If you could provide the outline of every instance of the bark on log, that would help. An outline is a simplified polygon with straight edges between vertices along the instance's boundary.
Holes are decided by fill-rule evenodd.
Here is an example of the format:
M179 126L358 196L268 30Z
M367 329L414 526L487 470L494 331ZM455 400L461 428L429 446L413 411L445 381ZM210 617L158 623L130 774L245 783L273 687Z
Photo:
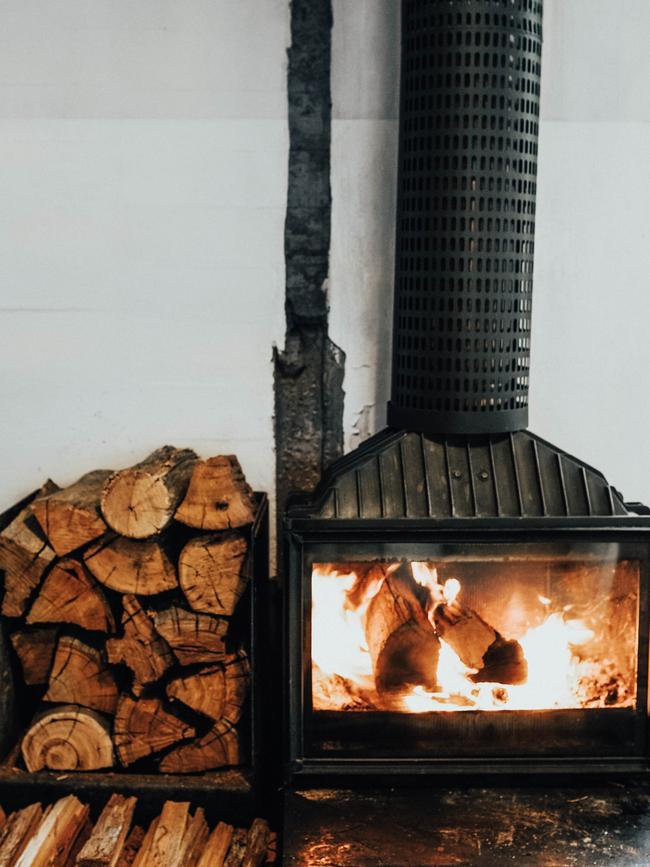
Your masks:
M43 813L41 803L36 803L11 814L3 827L0 837L0 867L13 867L31 838L40 824Z
M81 563L71 559L66 559L55 564L48 574L38 595L27 617L27 623L73 623L89 631L111 632L115 631L115 622L109 606L100 588L86 571Z
M231 844L234 831L233 826L223 822L219 822L211 834L199 861L197 867L222 867Z
M112 767L114 763L113 752L113 744L108 723L104 718L94 711L74 705L61 706L37 716L32 725L23 738L21 746L22 756L28 771L32 772L44 769L61 771L80 770L93 770Z
M105 486L101 500L101 510L106 523L119 534L131 538L142 539L158 534L170 523L178 506L186 494L194 465L198 459L195 453L188 449L179 449L169 446L164 446L154 452L141 462L110 477Z
M226 655L225 646L225 636L228 626L228 621L211 615L195 613L175 606L152 613L156 630L170 646L175 656L182 665L189 665L197 663L222 661Z
M159 680L174 663L174 657L168 645L157 633L152 622L142 608L137 598L132 595L123 596L123 611L122 619L124 634L122 638L108 639L106 643L106 653L109 662L113 664L125 663L133 673L132 691L137 698L142 692L144 687Z
M181 740L194 737L196 731L177 717L165 711L160 700L156 698L135 700L127 695L122 695L118 703L114 725L114 741L119 759L124 766L128 766L139 759L161 750Z
M268 823L264 820L260 818L256 818L253 822L246 836L246 847L242 863L242 867L260 867L265 863L268 847L270 835L270 829Z
M528 672L523 650L518 642L507 640L488 624L473 610L462 605L456 600L450 605L442 605L437 607L434 614L435 623L439 635L454 651L465 665L476 671L469 677L475 682L492 682L506 684L518 684L526 681Z
M160 764L160 770L164 773L175 773L180 774L191 773L239 764L239 735L227 720L221 720L204 736L174 749L163 758Z
M243 705L248 692L250 676L250 666L244 652L227 656L223 664L212 666L196 673L175 679L168 684L167 693L169 697L180 701L188 707L205 715L216 721L224 717L234 724L240 719Z
M12 644L21 664L24 682L28 685L39 685L47 683L52 665L56 642L57 628L39 628L31 630L20 630L12 633L11 640Z
M239 462L234 455L214 457L196 464L185 498L177 510L175 518L188 526L203 530L220 530L245 526L253 522L255 514L255 503L252 490L246 482Z
M115 867L120 858L132 821L137 799L133 797L126 797L117 793L112 795L99 817L90 836L79 853L75 863L79 867Z
M5 571L4 584L4 596L1 609L3 616L18 617L24 614L30 596L39 583L45 571L55 558L55 553L47 542L32 512L33 501L0 533L0 570ZM59 488L49 479L41 489L39 495L51 494Z
M113 472L109 470L95 470L84 475L74 484L64 489L36 499L32 506L33 513L40 525L51 546L59 557L63 557L106 532L106 526L99 509L100 496L104 485Z
M178 585L176 570L168 555L157 541L143 541L117 537L107 540L101 540L85 552L84 558L87 568L100 583L120 593L151 595L175 589Z
M67 860L77 838L87 821L90 807L83 804L72 794L55 803L42 820L36 832L27 845L16 863L16 867L65 867Z
M366 612L365 633L372 661L376 688L382 694L396 693L418 685L434 691L437 686L437 671L440 643L416 593L416 586L412 579L395 572L387 576L377 594L372 599Z
M218 535L200 536L190 541L183 549L179 558L179 579L180 585L192 610L226 616L232 615L239 600L243 594L249 579L249 574L246 561L247 539L238 532Z
M245 854L246 848L247 832L243 829L235 829L229 850L224 863L224 867L241 867Z
M48 689L43 698L46 701L80 705L111 715L115 713L119 693L113 675L104 662L99 651L85 644L81 640L64 635L59 639L51 672Z

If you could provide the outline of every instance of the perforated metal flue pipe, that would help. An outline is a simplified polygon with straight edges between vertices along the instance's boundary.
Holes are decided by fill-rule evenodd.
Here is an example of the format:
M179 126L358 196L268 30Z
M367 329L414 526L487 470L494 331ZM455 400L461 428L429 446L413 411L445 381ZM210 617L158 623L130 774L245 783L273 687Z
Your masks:
M513 431L527 427L531 314L542 31L542 2L538 0L402 0L402 50L392 397L387 413L390 427L422 432L473 434Z

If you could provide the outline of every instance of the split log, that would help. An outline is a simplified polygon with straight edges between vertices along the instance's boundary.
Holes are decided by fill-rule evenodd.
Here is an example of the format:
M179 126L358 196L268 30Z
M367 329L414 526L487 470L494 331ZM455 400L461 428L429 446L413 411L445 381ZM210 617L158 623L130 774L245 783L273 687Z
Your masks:
M420 685L432 691L437 688L437 671L440 643L416 593L417 587L412 578L394 572L386 577L380 589L372 599L367 610L365 624L365 633L372 661L376 688L382 694L402 691L413 686Z
M100 496L104 485L113 472L108 470L95 470L84 475L74 484L66 488L36 499L33 504L32 509L51 546L59 557L63 557L106 532L106 525L100 514L99 506Z
M221 767L239 764L239 740L237 732L227 720L221 720L204 736L174 749L163 758L160 764L160 770L164 773L186 774L209 770Z
M47 683L52 664L56 642L57 628L40 628L27 631L15 631L11 636L12 644L21 664L24 682L28 685L38 685Z
M225 616L232 615L239 600L243 594L249 579L249 574L246 561L247 540L240 532L216 535L200 536L193 539L183 548L179 558L179 583L191 608L195 610Z
M186 829L178 855L175 867L196 867L207 842L209 835L209 827L205 819L204 809L198 807L195 813L188 823Z
M146 685L158 681L174 663L173 654L164 639L158 635L150 619L142 608L137 598L132 595L124 595L123 600L123 611L122 620L124 634L122 638L108 639L106 643L106 653L109 662L113 664L125 663L133 673L132 692L138 697Z
M20 512L17 516L0 534L0 569L5 571L4 584L5 591L1 609L3 616L18 617L24 615L30 595L39 584L45 571L55 558L55 553L45 539L32 511L33 502ZM54 483L48 480L40 490L39 495L49 494L59 489Z
M160 532L170 523L178 506L186 494L193 469L198 458L194 452L188 449L179 449L169 446L164 446L133 467L117 472L107 480L101 499L101 510L106 523L120 535L138 539L150 537Z
M95 578L102 584L120 593L151 595L174 589L178 584L175 568L167 554L158 542L136 540L120 537L102 541L92 546L84 555L86 565Z
M183 501L177 510L175 518L188 526L203 530L220 530L245 526L253 522L255 515L255 503L252 490L246 481L238 460L234 455L213 457L205 461L201 461L195 465L188 490Z
M256 818L253 822L246 836L246 847L242 863L242 867L260 867L265 863L269 843L270 833L270 829L268 823L264 820L260 818Z
M119 858L115 867L132 867L134 861L144 841L145 833L143 829L139 826L134 826L131 830L127 838Z
M167 693L170 698L179 700L188 707L205 715L216 721L223 717L234 724L240 719L243 705L248 691L250 676L250 666L245 653L241 652L226 657L224 663L212 666L196 673L175 679L168 684Z
M149 863L158 867L170 867L177 864L183 839L188 824L190 803L167 801L163 806L149 851Z
M41 803L36 803L11 814L2 829L0 836L0 867L13 867L40 824L43 813Z
M137 800L135 797L126 797L117 793L112 795L102 812L89 838L81 850L75 862L78 867L116 867L119 860L130 829Z
M179 607L175 606L152 613L156 630L170 646L175 656L182 665L189 665L197 663L222 661L225 655L225 636L228 626L227 620L209 615L191 612Z
M235 829L233 835L230 847L224 863L224 867L241 867L245 854L246 850L247 832L243 829Z
M140 847L133 862L132 867L152 867L152 859L150 858L151 848L159 821L159 817L155 817L152 821L144 837Z
M16 867L64 867L75 842L87 821L90 807L80 802L73 794L57 801L43 818L36 832L27 845L16 863Z
M527 664L521 645L516 641L506 640L474 611L455 600L452 604L440 605L435 610L434 616L436 628L440 636L454 651L465 665L476 672L469 677L475 682L490 682L506 684L520 684L527 680Z
M44 701L81 705L111 715L115 713L119 693L113 675L104 662L99 651L78 639L64 635L59 639L51 672L48 689L44 696Z
M197 867L222 867L233 838L234 828L230 825L223 822L219 822L211 834L199 861Z
M27 623L73 623L89 631L115 632L115 623L111 610L102 591L80 563L71 559L66 559L55 564L48 574L38 595L27 617Z
M160 700L156 698L135 700L127 695L122 695L118 703L114 724L114 742L120 761L126 767L139 759L161 750L179 741L194 737L196 731L177 717L165 711Z
M93 827L92 823L89 817L87 817L70 851L68 858L65 863L65 867L71 867L76 864L78 855L81 851L90 837Z
M44 769L60 771L78 770L82 771L109 768L114 765L113 744L110 734L110 728L104 717L94 711L74 705L64 705L38 715L24 736L21 745L22 756L28 771L34 772Z

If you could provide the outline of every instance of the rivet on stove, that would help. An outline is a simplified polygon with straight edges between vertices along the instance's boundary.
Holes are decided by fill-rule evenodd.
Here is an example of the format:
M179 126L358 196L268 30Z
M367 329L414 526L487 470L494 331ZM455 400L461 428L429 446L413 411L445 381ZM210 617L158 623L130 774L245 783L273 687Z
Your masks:
M489 475L487 471L485 470L484 470L479 472L478 476L481 480L486 481L489 479Z
M462 478L462 474L460 470L454 470L452 473L452 477L455 479L460 479Z

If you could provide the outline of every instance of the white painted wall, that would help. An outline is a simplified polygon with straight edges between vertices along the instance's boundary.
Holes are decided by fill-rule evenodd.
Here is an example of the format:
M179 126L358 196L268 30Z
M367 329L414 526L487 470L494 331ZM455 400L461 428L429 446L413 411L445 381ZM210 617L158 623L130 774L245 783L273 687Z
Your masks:
M602 470L627 498L650 500L650 338L650 219L647 204L650 200L650 79L650 4L645 0L546 0L534 303L530 426L533 431ZM399 0L334 0L332 189L334 197L330 287L332 339L347 351L345 429L348 448L384 425L389 388L390 336L398 92Z
M64 485L94 466L117 467L131 463L164 442L191 447L203 455L236 452L253 486L272 492L274 472L272 428L273 399L271 349L284 335L284 227L288 138L286 118L286 48L290 40L288 0L137 0L1 0L0 13L0 510L35 488L47 475Z

